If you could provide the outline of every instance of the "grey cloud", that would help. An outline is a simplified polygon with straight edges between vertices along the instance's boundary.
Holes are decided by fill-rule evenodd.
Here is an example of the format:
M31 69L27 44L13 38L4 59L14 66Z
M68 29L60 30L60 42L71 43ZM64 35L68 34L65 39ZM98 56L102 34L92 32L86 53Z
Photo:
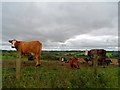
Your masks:
M70 41L72 47L79 47L77 48L85 47L89 47L93 48L97 47L101 48L99 47L103 48L104 46L104 48L111 47L117 47L118 43L118 38L114 37L115 36L103 37L100 36L95 38L101 38L101 40L96 40L98 39L94 40L96 39L84 39L86 38L82 39L81 39ZM79 41L79 42L78 43L78 41Z
M3 41L7 41L9 39L13 38L21 40L32 40L36 39L42 41L44 45L44 47L48 47L61 46L60 43L63 43L70 39L74 38L77 35L87 34L95 36L96 35L102 36L105 35L113 35L113 37L117 35L118 30L117 29L117 3L92 3L71 2L73 3L67 2L61 2L57 3L53 2L35 3L27 3L23 2L25 3L3 3L2 8L2 23L3 29L2 36ZM95 45L91 43L91 45L90 44L89 42L93 42L94 41L88 41L87 45L93 46ZM82 41L78 41L82 43L86 40ZM76 43L74 47L77 47L77 43ZM96 46L99 41L96 41ZM103 46L107 43L103 43L103 45L101 46ZM79 48L79 43L78 46Z

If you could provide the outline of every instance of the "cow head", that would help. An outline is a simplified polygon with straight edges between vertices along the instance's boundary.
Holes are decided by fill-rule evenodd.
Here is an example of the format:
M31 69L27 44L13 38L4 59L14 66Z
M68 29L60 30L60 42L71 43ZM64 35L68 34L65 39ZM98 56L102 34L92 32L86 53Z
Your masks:
M13 48L15 48L15 43L18 41L14 39L13 40L9 40L9 43L13 44L10 46Z

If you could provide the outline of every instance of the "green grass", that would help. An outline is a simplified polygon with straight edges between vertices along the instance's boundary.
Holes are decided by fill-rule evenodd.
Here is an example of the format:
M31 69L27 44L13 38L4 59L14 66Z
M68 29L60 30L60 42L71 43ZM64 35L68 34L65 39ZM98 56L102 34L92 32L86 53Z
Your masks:
M118 75L118 70L120 70L120 67L111 67L103 68L99 67L97 71L97 74L94 74L94 69L90 67L81 67L81 69L72 69L72 70L58 65L54 66L49 66L49 63L47 66L43 65L37 68L33 66L22 67L21 72L21 78L19 82L17 80L16 82L15 72L15 68L8 68L10 67L4 68L3 66L2 71L2 82L3 88L117 88L119 87L118 82L118 78L120 78L120 75ZM47 64L48 62L47 60L52 63L53 60L57 60L61 57L70 57L77 56L75 57L83 56L84 53L82 52L42 52L42 58L40 58L44 60L44 63L42 64ZM15 60L17 57L17 53L15 52L4 52L2 57L0 54L0 59L1 57L3 61L6 60Z
M9 60L16 59L16 57L10 56L0 56L1 59L4 60Z
M22 68L21 73L21 77L20 82L17 82L15 78L15 68L3 68L2 72L3 72L2 76L2 80L3 88L118 88L118 71L119 67L115 67L101 68L99 66L97 73L97 75L94 74L94 69L90 67L91 68L83 67L80 69L71 69L73 70L66 68L62 68L58 66L54 67L41 66L39 67L26 67Z

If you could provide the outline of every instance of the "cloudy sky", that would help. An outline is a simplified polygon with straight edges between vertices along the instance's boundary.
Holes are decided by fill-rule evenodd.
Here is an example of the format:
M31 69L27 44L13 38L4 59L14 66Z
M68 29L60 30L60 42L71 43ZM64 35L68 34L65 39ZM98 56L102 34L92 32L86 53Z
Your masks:
M98 48L102 48L108 50L117 50L118 48L118 3L116 2L21 2L17 3L13 2L7 3L9 2L3 2L2 5L2 46L0 49L14 50L15 49L11 49L10 45L8 42L9 39L15 39L25 41L38 40L42 42L43 44L43 50L75 50L77 49L82 50Z

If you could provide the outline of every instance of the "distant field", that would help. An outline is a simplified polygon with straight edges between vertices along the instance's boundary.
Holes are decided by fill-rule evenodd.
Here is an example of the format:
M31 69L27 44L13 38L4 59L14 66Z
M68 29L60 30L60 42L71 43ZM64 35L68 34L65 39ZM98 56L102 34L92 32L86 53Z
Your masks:
M42 51L42 55L41 59L46 60L58 60L62 57L69 58L74 57L78 57L76 58L80 57L84 57L85 56L84 53L86 52L82 51ZM0 54L0 59L2 57L3 60L14 59L18 58L17 57L17 52L15 51L4 51L3 51L1 56ZM114 51L107 51L106 56L106 58L118 58L116 59L120 58L120 54L119 56L120 52Z
M19 82L16 81L15 72L16 71L15 66L16 68L15 62L17 59L16 52L4 52L2 56L2 84L3 88L119 88L119 86L118 81L120 77L119 73L120 67L117 66L119 65L109 65L108 67L104 68L103 68L99 66L95 75L94 70L95 69L91 66L84 64L80 64L81 69L71 69L68 67L68 63L64 63L60 62L59 57L63 57L67 56L68 57L72 57L76 55L76 57L84 57L84 53L82 52L44 52L43 51L41 60L42 59L41 63L42 63L40 67L35 67L35 61L28 61L26 57L22 59L21 74L21 78ZM114 56L114 61L119 57L117 57ZM109 59L112 59L113 56L110 56Z

